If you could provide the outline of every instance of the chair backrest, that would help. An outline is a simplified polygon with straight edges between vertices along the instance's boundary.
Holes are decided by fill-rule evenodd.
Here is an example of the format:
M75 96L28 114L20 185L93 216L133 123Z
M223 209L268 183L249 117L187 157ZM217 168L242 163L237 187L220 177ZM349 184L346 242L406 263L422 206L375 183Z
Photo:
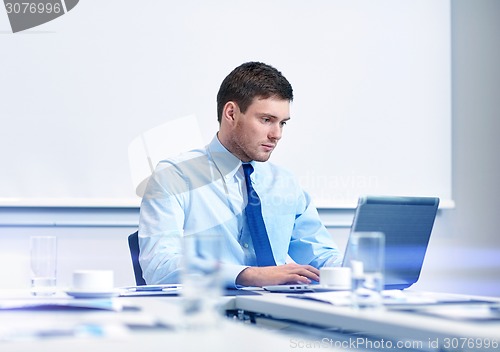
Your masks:
M142 275L142 269L139 262L139 257L140 251L138 237L138 231L137 231L128 236L128 242L131 255L136 284L138 286L147 285Z

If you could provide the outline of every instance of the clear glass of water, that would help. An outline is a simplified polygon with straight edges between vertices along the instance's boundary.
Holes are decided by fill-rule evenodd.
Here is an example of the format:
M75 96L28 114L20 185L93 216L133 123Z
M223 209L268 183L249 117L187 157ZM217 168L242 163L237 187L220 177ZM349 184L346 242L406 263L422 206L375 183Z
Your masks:
M350 235L348 247L349 263L351 268L352 284L352 306L357 309L374 308L383 308L382 291L384 287L384 275L385 237L383 233L379 232L357 232Z
M220 302L220 298L222 294L222 286L220 274L221 236L214 234L203 234L186 235L183 239L183 262L181 276L184 320L184 327L188 329L203 329L217 327L221 319Z
M38 296L46 296L53 295L56 291L57 259L57 238L54 236L34 236L30 238L31 279L31 294Z

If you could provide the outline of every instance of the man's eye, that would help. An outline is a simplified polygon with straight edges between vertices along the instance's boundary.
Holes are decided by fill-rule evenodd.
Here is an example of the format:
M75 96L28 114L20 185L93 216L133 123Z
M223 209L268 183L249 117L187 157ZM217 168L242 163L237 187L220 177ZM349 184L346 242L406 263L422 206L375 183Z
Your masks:
M288 122L285 121L281 122L281 126L285 126L287 123Z

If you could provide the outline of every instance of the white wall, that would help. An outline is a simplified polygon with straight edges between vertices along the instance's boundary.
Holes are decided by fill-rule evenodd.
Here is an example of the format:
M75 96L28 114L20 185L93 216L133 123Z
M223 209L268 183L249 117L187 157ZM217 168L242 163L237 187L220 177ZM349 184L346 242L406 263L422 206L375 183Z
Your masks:
M497 37L500 32L500 0L452 0L453 64L453 192L456 208L452 210L444 210L439 213L420 280L416 287L429 290L495 295L500 297L500 221L498 201L500 194L500 165L497 153L500 149L500 138L496 137L500 129L500 67L500 45ZM117 286L132 284L133 279L126 239L127 235L136 229L137 209L4 208L0 208L0 218L6 226L0 227L0 287L26 287L28 283L28 237L33 234L55 234L60 238L59 281L62 285L69 285L71 272L76 269L89 268L112 268L115 272ZM352 214L351 210L321 211L326 223L345 223L350 221ZM330 230L342 248L345 244L348 229L334 226ZM88 225L79 227L73 225L83 221ZM8 226L9 221L12 225L21 223L25 225ZM109 226L112 222L119 226Z
M91 209L45 208L0 208L0 218L4 224L13 226L0 226L0 288L24 288L29 287L29 237L35 235L53 235L58 237L58 271L57 276L59 287L70 287L72 271L80 269L110 269L115 272L115 286L123 286L135 284L127 240L127 236L136 230L138 219L138 210L125 208L119 209L103 209L95 208Z
M139 7L134 0L108 0L98 2L82 1L68 14L31 31L0 36L0 91L3 126L0 133L0 158L0 163L9 172L0 172L0 205L65 206L137 206L138 202L131 187L127 148L133 138L155 126L189 114L197 115L204 141L209 143L217 129L215 95L222 79L231 69L245 61L258 60L276 65L293 84L295 94L290 121L279 147L273 154L272 160L292 170L317 203L325 207L354 206L360 193L440 196L442 203L451 201L451 141L449 0L317 0L312 3L301 0L272 0L232 0L176 2L149 0ZM9 25L0 10L0 31ZM164 145L160 156L165 157L175 152Z
M454 209L439 211L419 282L414 287L419 289L485 295L500 296L500 163L498 155L500 148L500 67L500 20L500 0L452 0L452 142L452 192L456 205ZM332 230L337 237L346 238L346 230Z
M500 1L492 0L452 0L452 20L453 134L453 192L456 203L456 209L445 213L443 217L440 231L434 232L420 287L428 287L459 292L500 295L500 186L500 164L498 154L500 150L500 70L500 58Z

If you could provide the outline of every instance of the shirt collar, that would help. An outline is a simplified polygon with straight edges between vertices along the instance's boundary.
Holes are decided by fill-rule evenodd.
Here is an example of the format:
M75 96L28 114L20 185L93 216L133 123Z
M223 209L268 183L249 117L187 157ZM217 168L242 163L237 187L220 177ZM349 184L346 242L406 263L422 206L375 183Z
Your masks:
M226 149L218 139L216 134L207 147L210 156L223 176L226 181L232 179L241 166L241 161Z

